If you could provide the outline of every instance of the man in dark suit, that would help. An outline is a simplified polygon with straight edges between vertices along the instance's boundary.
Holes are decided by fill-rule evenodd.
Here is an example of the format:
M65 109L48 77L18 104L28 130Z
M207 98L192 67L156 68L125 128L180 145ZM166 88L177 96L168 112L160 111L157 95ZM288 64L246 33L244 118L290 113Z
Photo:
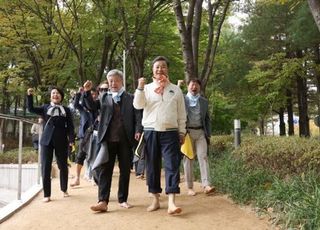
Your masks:
M132 207L127 203L128 195L130 174L132 159L132 148L134 147L142 132L141 120L142 112L133 108L133 95L126 92L123 86L123 75L121 71L115 69L108 72L107 77L109 84L109 92L102 95L100 99L100 121L98 131L98 140L101 145L101 147L97 157L92 168L97 171L98 189L98 204L91 206L91 210L101 212L107 211L108 207L112 177L114 167L116 158L118 159L120 171L118 193L118 200L120 207L127 208ZM91 83L87 82L85 86L85 90L89 90L91 87Z

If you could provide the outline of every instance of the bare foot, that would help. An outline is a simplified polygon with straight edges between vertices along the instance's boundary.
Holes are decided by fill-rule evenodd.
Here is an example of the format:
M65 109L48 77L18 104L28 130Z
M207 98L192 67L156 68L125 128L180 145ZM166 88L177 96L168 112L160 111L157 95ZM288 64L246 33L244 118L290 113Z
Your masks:
M151 195L153 198L152 204L147 208L147 211L150 212L155 211L159 209L160 209L160 204L159 200L160 194L156 193L151 193Z
M182 211L183 210L179 207L175 207L171 208L168 208L168 214L172 215L181 213Z
M75 181L69 185L72 187L79 186L80 184L80 180L79 179L75 179Z
M50 197L44 197L42 200L42 202L47 203L51 201Z
M99 203L90 207L91 210L97 212L106 212L108 208L108 206L106 202L104 201L99 201L101 202L97 202Z
M63 192L63 197L65 198L71 196L67 193L69 192Z
M148 212L156 211L156 210L160 209L160 205L158 201L158 203L155 202L151 204L147 209Z
M131 205L126 202L121 202L123 203L119 203L119 206L123 208L130 209L128 208L132 208L132 205Z
M187 194L190 196L195 196L196 194L196 193L193 189L189 189Z
M215 191L215 187L207 186L204 188L204 193L207 194L211 194Z

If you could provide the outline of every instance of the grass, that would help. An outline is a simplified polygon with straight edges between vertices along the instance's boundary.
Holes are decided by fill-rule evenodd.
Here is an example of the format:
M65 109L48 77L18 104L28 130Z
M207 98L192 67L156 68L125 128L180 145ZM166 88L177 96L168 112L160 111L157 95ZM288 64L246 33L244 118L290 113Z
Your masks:
M305 174L289 176L285 179L278 177L272 172L258 167L254 168L246 165L245 161L231 153L231 151L225 151L219 154L209 154L210 158L210 165L212 182L219 192L227 194L237 203L246 205L251 204L261 214L269 215L273 224L283 229L320 229L320 179L319 174L312 172L305 173ZM200 175L199 168L195 162L195 174L198 179Z

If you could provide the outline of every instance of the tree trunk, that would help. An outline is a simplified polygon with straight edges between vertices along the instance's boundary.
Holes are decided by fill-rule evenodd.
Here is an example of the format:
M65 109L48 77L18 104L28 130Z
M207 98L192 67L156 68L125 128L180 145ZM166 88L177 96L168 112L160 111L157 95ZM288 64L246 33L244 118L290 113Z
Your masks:
M297 95L298 101L299 121L299 136L304 137L309 137L310 135L309 121L308 112L307 92L307 83L306 79L300 76L297 76Z
M284 118L284 110L285 112L284 108L281 107L279 111L279 135L281 136L285 136L286 134L286 128Z
M106 33L104 38L104 42L102 54L101 59L100 66L97 72L96 81L95 83L98 85L101 81L106 67L108 62L108 54L111 47L112 42L112 38L111 37L106 34L108 33Z
M286 91L287 101L287 105L288 121L288 134L289 136L293 136L294 134L294 124L293 109L292 98L292 94L291 90L287 89Z
M183 59L185 64L185 75L187 82L191 75L196 77L199 75L195 72L194 63L194 57L192 45L192 28L194 12L195 2L196 1L192 0L188 8L188 14L185 21L185 18L183 12L182 6L180 0L175 0L174 3L174 10L176 17L177 26L180 36L181 43L183 55ZM204 0L198 0L202 2Z
M308 0L309 7L310 9L316 24L320 32L320 1L318 0Z
M265 128L264 127L265 123L263 118L261 118L259 123L260 125L260 135L265 135Z
M224 1L218 0L213 3L210 1L206 1L207 5L207 13L208 17L206 25L207 32L202 32L201 27L202 12L203 6L202 7L203 0L193 0L189 1L187 16L183 15L185 8L182 8L181 0L173 0L173 6L176 18L177 26L179 31L185 69L185 80L187 81L191 78L198 78L202 81L201 88L202 94L205 94L205 89L212 71L221 29L230 4L231 0ZM200 37L200 30L202 33L201 35L206 37L207 41L205 45L204 58L203 60L198 60ZM199 63L202 63L201 69L200 70Z
M317 101L317 106L318 108L317 115L320 116L320 73L317 69L313 69L314 75L316 79L317 95L316 99ZM320 63L320 54L319 45L317 45L314 47L315 57L315 62L318 66Z
M127 85L135 89L137 85L138 79L144 75L144 63L147 56L147 49L150 36L150 28L156 14L162 11L164 7L167 7L169 3L166 1L150 1L149 7L145 10L145 14L142 15L138 14L134 16L134 20L130 19L130 15L127 14L126 9L126 3L119 0L118 2L119 6L119 10L123 24L124 48L126 52L126 56L129 61L131 70L132 78L132 83ZM136 1L136 5L137 9L141 8L141 1ZM136 22L133 24L128 22L131 20Z

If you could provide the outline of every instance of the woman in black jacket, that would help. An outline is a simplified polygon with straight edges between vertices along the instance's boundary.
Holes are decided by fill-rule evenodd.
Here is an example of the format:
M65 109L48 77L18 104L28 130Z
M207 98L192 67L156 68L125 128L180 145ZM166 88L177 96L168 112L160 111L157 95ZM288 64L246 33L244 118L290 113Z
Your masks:
M54 87L51 89L50 104L45 104L39 107L33 107L33 89L28 89L27 94L27 106L29 111L39 115L44 118L44 123L43 132L40 140L41 150L41 160L42 178L44 194L43 202L49 202L51 194L51 172L53 156L53 152L54 150L60 174L60 187L64 197L69 196L67 191L68 185L68 146L73 143L75 138L73 120L71 112L68 107L61 105L64 95L63 91L59 87Z

